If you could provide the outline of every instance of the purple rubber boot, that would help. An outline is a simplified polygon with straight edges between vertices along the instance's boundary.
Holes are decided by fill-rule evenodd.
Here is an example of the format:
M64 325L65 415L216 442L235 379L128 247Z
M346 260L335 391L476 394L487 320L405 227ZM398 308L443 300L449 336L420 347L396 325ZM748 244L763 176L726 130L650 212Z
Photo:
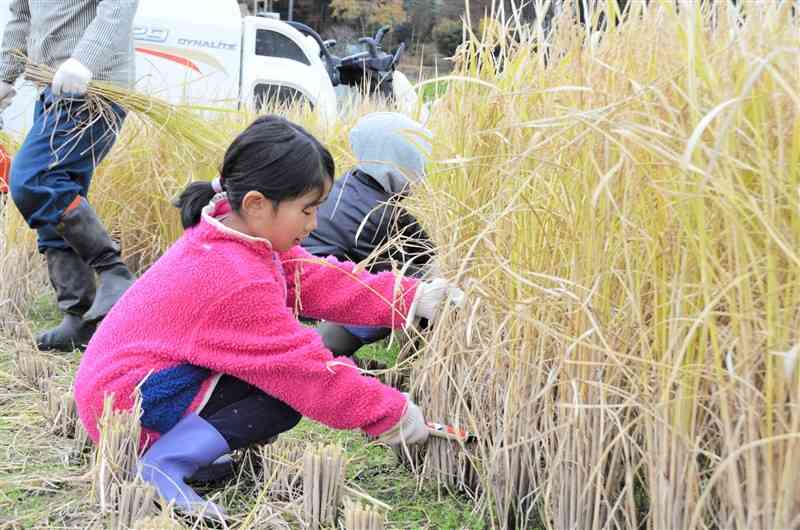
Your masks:
M212 425L196 414L189 414L183 418L171 429L157 440L142 456L139 466L141 477L154 486L165 501L174 503L176 510L192 516L198 516L213 520L224 521L226 512L214 503L203 499L189 486L185 483L185 479L193 475L199 468L209 465L222 455L230 451L228 443Z

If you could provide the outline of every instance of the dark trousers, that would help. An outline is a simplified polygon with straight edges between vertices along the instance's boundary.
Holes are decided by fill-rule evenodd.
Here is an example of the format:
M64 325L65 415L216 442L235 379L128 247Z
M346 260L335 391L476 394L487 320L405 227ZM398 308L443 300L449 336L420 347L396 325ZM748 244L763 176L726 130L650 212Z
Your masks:
M226 439L232 451L253 444L262 444L270 438L295 427L303 417L290 406L243 381L228 375L223 375L218 382L209 400L199 415L211 424Z
M39 250L43 252L48 248L66 249L70 248L55 230L65 209L79 195L86 198L95 168L107 154L113 145L126 114L117 104L109 103L109 116L101 116L88 110L84 99L60 98L53 96L49 88L43 91L35 105L33 125L12 161L9 186L12 199L30 227L37 230Z

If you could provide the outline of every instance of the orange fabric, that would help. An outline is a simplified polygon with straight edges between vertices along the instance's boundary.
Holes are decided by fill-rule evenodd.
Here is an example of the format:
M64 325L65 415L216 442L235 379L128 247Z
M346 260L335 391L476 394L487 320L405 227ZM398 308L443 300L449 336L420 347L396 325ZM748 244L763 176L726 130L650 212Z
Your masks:
M79 206L81 197L78 194L73 200L67 207L65 210L65 213Z
M4 147L0 144L0 193L8 193L9 190L8 185L10 172L11 158L8 154Z

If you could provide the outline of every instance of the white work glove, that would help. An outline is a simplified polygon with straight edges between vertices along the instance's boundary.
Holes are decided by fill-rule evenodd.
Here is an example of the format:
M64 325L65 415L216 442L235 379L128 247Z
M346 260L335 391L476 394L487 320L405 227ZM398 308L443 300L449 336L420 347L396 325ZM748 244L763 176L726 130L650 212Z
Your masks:
M5 109L9 107L12 101L16 94L16 91L13 85L3 81L0 81L0 112L4 111Z
M408 394L404 393L406 400L406 410L398 423L388 431L382 434L378 437L378 441L394 446L404 444L410 445L424 442L428 439L429 433L422 413L418 406L411 401Z
M463 291L446 280L441 278L437 278L430 281L424 281L419 284L417 288L418 291L413 302L412 309L409 314L409 320L416 318L424 318L430 321L435 320L441 310L442 302L446 300L458 307L463 307L465 295Z
M80 62L74 58L70 58L63 62L56 72L52 82L52 91L55 96L82 96L88 91L88 84L93 75L91 71Z

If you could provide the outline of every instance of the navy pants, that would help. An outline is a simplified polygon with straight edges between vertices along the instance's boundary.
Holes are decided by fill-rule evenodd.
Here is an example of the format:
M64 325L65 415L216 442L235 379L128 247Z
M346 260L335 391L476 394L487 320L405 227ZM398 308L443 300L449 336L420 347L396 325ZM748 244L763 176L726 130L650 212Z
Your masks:
M391 333L391 328L387 328L364 326L344 325L343 327L351 334L361 340L364 345L370 344L388 337Z
M290 406L243 381L228 375L223 375L218 382L211 396L199 415L211 424L225 439L232 450L266 442L270 438L295 427L299 422L302 416Z
M111 110L106 117L86 109L86 100L81 98L60 98L53 95L48 87L40 95L35 106L33 125L12 162L9 188L13 201L30 227L38 231L38 248L42 252L49 248L68 249L68 245L55 230L65 209L79 195L86 198L95 168L107 154L113 145L126 114L122 108L112 103L107 107Z

